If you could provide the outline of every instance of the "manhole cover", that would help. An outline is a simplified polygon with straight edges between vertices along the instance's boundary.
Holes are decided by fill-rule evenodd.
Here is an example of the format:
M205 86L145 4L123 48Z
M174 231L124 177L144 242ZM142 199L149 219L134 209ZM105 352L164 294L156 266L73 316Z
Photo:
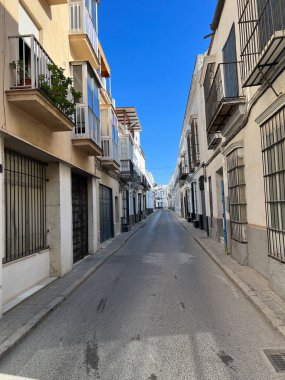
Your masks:
M277 372L285 372L285 350L279 350L265 349L264 352L271 363Z

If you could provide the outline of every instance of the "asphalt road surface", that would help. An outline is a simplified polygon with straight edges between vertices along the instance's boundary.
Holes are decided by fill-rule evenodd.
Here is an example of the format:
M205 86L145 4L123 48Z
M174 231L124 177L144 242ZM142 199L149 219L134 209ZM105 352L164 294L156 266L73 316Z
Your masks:
M285 348L285 340L274 331L258 312L198 245L170 212L162 211L154 214L143 228L139 231L85 283L7 356L0 364L0 373L36 379L54 379L151 380L206 379L232 379L253 380L285 379L285 375L276 373L262 351L267 348Z

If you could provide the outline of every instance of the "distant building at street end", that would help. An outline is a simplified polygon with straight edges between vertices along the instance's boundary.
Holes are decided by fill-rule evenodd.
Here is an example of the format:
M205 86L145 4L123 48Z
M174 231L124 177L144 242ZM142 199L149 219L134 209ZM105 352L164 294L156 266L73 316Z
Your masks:
M154 189L154 197L155 209L168 209L169 207L169 186L167 185L157 185Z

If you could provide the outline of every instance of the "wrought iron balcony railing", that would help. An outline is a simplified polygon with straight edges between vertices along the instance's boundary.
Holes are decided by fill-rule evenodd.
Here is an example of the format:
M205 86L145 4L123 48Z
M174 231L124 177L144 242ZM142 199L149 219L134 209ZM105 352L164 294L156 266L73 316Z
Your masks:
M186 165L182 165L182 162L179 166L179 180L183 180L186 179L187 175L188 177L189 171L188 166Z
M213 66L210 66L209 64L204 83L205 101L206 114L207 132L209 133L213 133L221 129L234 110L234 108L245 101L242 88L239 81L239 77L238 73L239 63L235 62L230 63L223 63L219 64L213 78L211 76Z
M121 176L122 178L126 178L130 179L132 178L134 173L134 169L133 164L131 160L121 160L120 163L120 168Z
M285 4L283 0L238 0L239 25L240 31L242 66L241 77L242 75L243 86L253 86L262 84L269 75L275 70L277 65L285 55Z
M150 187L150 186L146 177L144 174L141 174L141 184L147 191Z

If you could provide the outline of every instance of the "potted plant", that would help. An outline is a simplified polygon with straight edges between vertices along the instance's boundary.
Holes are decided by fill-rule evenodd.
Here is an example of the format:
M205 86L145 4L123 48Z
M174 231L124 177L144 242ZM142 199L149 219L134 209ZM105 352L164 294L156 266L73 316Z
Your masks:
M32 83L31 82L31 76L28 65L23 62L25 61L21 60L16 60L18 61L12 61L10 64L10 68L16 71L16 74L17 86L28 87L30 87ZM18 81L19 79L19 83Z
M67 117L72 118L74 117L76 108L76 104L81 97L81 93L77 92L72 85L73 82L71 77L65 77L63 69L54 64L47 64L48 74L46 75L41 74L39 77L39 88L52 103L64 113Z

